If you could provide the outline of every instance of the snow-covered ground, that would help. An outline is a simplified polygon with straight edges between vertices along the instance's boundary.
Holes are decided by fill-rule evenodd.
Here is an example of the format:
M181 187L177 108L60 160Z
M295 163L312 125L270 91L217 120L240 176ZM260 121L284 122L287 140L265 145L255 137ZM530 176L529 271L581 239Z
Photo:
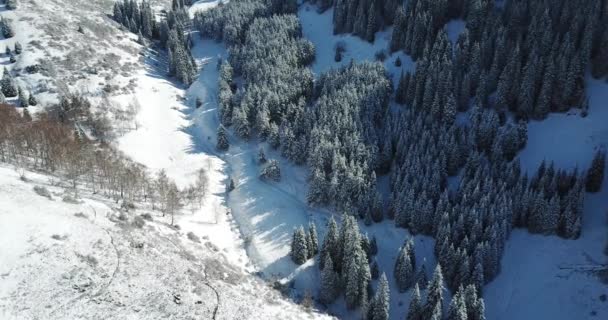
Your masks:
M5 166L0 167L0 255L0 319L167 319L227 319L312 318L314 314L304 313L298 306L287 302L275 291L259 280L243 272L218 254L209 240L212 234L202 234L201 244L186 239L182 232L175 232L159 215L152 213L155 221L149 222L141 229L134 227L132 223L133 216L149 211L143 210L127 213L128 221L118 219L118 209L112 201L83 191L81 203L69 203L61 200L65 192L63 187L50 183L59 179L30 172L26 173L27 181L22 181L14 170ZM52 195L52 200L39 195L33 190L34 186L47 188Z

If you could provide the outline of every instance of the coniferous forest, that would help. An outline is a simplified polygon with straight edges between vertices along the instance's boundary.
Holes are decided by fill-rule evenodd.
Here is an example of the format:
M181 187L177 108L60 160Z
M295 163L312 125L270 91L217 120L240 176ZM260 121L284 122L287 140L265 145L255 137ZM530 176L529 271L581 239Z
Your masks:
M370 62L353 62L344 68L323 73L315 82L307 66L315 59L315 47L302 36L294 1L248 1L234 1L196 16L195 23L202 34L228 43L231 57L221 65L219 102L221 121L242 139L261 138L296 164L310 168L308 203L312 206L328 207L344 213L341 230L332 219L320 249L322 299L328 304L343 292L348 307L363 307L373 320L385 318L366 289L375 262L353 219L363 219L367 224L393 218L395 227L435 237L435 253L440 265L433 277L442 277L454 296L449 308L449 319L466 319L460 309L470 310L469 319L483 319L483 308L477 301L484 285L500 273L500 259L512 228L526 228L532 232L574 239L580 236L584 189L593 192L602 181L605 153L599 152L591 169L585 167L572 170L556 169L552 162L544 162L531 177L522 172L516 155L527 143L527 121L574 108L587 109L584 78L588 69L595 78L608 74L608 16L602 8L606 1L512 0L497 8L490 0L433 1L410 0L403 4L397 0L315 0L320 12L333 6L334 33L351 33L373 43L375 32L393 26L389 51L402 50L416 61L415 72L404 72L394 88L382 64ZM398 286L404 289L415 286L418 297L411 302L420 304L419 289L427 285L417 275L417 266L409 254L414 244L406 243L395 267ZM431 296L440 284L430 281L426 306L414 305L408 319L436 319L441 296ZM294 235L292 258L300 264L313 255L306 248L305 230L299 228ZM453 46L443 27L450 19L464 19L466 27ZM390 175L390 194L386 204L376 188L377 175ZM455 122L457 113L466 113L468 120L466 126ZM449 177L459 177L457 188L448 188ZM401 108L391 108L392 100Z

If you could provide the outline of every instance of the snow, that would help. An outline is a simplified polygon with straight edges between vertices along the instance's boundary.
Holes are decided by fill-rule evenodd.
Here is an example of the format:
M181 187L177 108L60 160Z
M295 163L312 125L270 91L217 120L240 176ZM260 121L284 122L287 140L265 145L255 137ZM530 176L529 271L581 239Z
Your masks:
M448 38L452 43L452 45L455 45L459 35L463 32L467 24L461 19L458 19L454 20L450 20L444 27L447 33Z

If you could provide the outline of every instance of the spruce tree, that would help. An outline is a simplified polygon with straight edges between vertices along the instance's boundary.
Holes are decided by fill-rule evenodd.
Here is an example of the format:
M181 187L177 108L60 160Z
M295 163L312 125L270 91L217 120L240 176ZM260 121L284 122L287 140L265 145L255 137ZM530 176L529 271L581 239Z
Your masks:
M310 256L311 257L318 253L318 237L315 224L311 221L309 224L308 234L309 233L310 244L309 248Z
M319 295L320 297L320 301L325 304L329 304L333 302L336 298L338 294L339 284L338 278L338 274L334 270L333 262L329 253L327 251L324 259L325 267L321 272L321 276L320 291Z
M308 258L308 252L307 245L306 234L303 227L299 227L299 228L295 230L291 246L291 257L294 262L299 265L305 263Z
M335 258L337 254L338 238L338 228L336 222L332 216L328 222L326 227L327 231L325 236L323 242L320 253L320 261L319 266L322 271L325 266L325 259L328 255L334 258Z
M229 143L226 130L222 125L220 125L217 132L217 141L216 148L221 151L227 151L229 147Z
M19 106L23 108L27 108L29 99L27 94L20 86L18 89L18 94Z
M390 294L388 282L385 274L383 272L379 281L378 288L372 302L372 308L371 320L389 320L389 305Z
M604 177L605 164L606 156L606 151L602 149L597 151L592 161L591 166L587 173L586 182L586 191L594 193L600 191Z
M434 314L436 314L438 308L440 313L442 309L443 299L443 293L444 289L443 280L443 275L441 266L438 264L434 271L433 276L427 287L427 300L425 308L427 317L432 318Z
M400 250L395 264L394 274L399 292L405 292L411 285L414 273L414 269L411 261L409 252L407 250L407 246L403 246Z
M2 91L5 97L16 97L18 94L17 89L15 85L12 77L10 74L10 72L5 69L4 68L4 72L2 80L0 82L1 87Z
M424 320L424 311L420 291L418 284L415 284L414 288L412 292L406 320Z

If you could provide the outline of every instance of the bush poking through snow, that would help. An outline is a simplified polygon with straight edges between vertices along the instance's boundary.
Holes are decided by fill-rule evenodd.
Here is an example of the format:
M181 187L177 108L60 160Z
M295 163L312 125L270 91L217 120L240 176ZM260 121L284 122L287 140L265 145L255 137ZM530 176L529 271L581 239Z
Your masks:
M335 50L335 56L334 60L337 62L339 62L342 60L343 54L346 50L346 45L343 41L339 41L336 45Z
M49 199L52 199L51 192L50 194L49 190L44 187L40 186L34 186L33 190L39 195L45 197Z
M226 187L226 192L228 193L235 189L235 185L234 181L230 176L229 178Z
M74 214L75 217L80 218L85 218L86 220L87 216L84 213L80 212L78 212Z
M375 59L378 61L382 62L386 60L387 56L387 54L385 50L380 50L375 53Z
M264 180L268 180L277 182L281 180L281 172L278 161L276 160L270 160L266 166L262 169L260 175L260 179Z
M199 237L192 232L188 232L187 235L188 239L194 242L199 243L201 242Z
M141 216L144 220L149 221L153 221L153 217L150 215L152 214L146 213L142 214L141 215Z
M135 216L131 224L135 227L140 229L144 227L146 223L146 221L140 216Z

